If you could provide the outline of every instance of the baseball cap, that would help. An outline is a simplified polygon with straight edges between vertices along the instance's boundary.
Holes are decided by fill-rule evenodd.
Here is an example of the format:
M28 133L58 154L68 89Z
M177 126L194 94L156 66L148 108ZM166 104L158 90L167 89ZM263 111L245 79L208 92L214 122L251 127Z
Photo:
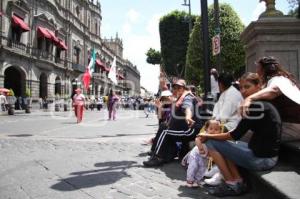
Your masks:
M181 79L177 80L172 86L173 87L177 85L178 86L180 86L186 88L186 84L185 80Z

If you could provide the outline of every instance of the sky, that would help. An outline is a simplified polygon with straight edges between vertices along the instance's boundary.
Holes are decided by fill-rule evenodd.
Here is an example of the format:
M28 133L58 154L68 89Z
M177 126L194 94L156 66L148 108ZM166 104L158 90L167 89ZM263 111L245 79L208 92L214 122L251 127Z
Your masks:
M101 38L114 38L118 32L118 37L123 40L123 57L131 61L135 65L136 65L141 75L141 85L151 92L156 93L158 89L159 66L147 64L146 59L146 53L149 48L153 48L160 51L159 25L158 27L160 17L164 16L174 10L184 11L188 12L188 6L182 6L185 0L100 0L102 13ZM250 22L258 19L259 14L265 10L265 3L263 2L259 3L259 0L219 0L219 3L229 3L238 14L245 26L248 26ZM289 5L287 0L276 0L276 8L286 14L290 9ZM190 0L191 4L192 14L200 15L200 0ZM208 0L208 5L212 4L214 0Z

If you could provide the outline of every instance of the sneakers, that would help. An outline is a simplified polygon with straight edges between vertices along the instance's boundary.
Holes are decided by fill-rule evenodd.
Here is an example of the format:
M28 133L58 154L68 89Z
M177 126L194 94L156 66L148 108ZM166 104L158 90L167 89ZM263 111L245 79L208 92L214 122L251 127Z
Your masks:
M212 178L206 179L204 180L205 184L212 186L214 186L218 185L222 183L223 177L221 173L219 172L217 172Z
M212 195L220 197L231 196L235 196L240 195L246 192L246 185L243 183L238 183L234 185L226 184L227 183L223 183L215 187L208 189L208 193Z
M143 164L145 167L157 167L163 165L165 161L162 159L157 157L153 157L151 158L147 161L144 161Z
M216 173L220 172L218 167L216 165L212 166L213 167L209 170L206 170L204 176L208 178L212 178Z

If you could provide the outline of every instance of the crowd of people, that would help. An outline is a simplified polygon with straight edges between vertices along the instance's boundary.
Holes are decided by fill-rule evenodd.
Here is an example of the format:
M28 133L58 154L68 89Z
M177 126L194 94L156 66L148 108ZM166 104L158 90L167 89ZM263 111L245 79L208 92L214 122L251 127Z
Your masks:
M142 163L147 167L158 167L177 158L182 159L181 163L187 170L187 187L203 186L207 187L210 194L217 196L233 196L245 193L247 188L244 178L240 173L239 167L251 170L260 171L272 169L277 164L281 140L284 130L282 130L282 122L300 123L300 85L292 75L282 67L276 58L270 56L261 58L256 63L256 73L248 72L241 76L237 85L231 74L225 73L218 74L215 69L211 70L211 79L213 99L215 103L210 118L205 113L205 104L181 78L172 85L172 93L168 90L162 91L160 100L156 104L158 111L159 127L155 135L151 140L152 145L148 154L150 158ZM194 146L189 152L191 140L194 141Z

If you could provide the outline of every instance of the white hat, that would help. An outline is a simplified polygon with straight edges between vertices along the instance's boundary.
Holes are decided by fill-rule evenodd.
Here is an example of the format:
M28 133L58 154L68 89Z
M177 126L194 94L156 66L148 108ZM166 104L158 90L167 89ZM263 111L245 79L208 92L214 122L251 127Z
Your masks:
M161 97L168 96L172 96L172 94L169 90L165 90L161 92Z

